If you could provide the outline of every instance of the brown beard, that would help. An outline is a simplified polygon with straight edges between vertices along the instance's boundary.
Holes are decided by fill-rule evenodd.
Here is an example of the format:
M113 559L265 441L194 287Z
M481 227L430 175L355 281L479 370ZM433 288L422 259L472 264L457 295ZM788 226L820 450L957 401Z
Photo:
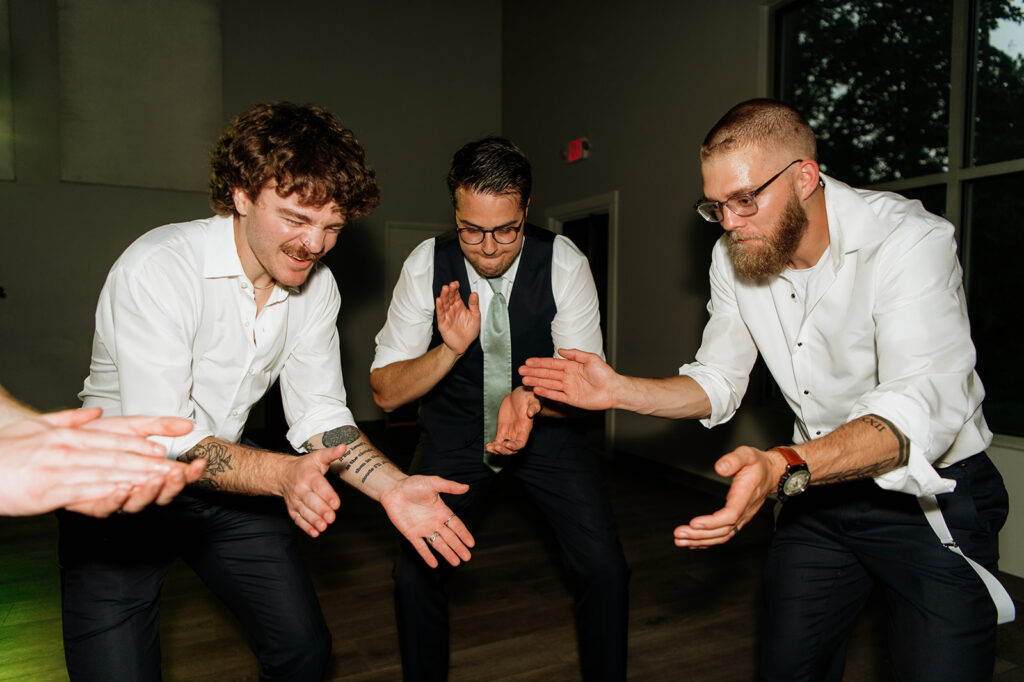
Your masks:
M736 273L742 278L755 280L780 274L790 261L806 231L809 222L806 212L795 192L791 193L783 212L772 232L762 237L744 237L736 232L727 233L727 248ZM754 244L739 244L740 239L754 240Z

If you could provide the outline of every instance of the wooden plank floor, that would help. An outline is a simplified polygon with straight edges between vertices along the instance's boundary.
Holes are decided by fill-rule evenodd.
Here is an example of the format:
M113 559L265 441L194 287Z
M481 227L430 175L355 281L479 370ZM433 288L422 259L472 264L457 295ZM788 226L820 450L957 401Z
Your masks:
M762 568L770 535L770 523L764 514L725 547L703 551L683 551L672 547L670 534L674 525L721 505L721 490L672 469L619 455L607 464L607 479L628 560L632 568L629 657L629 680L737 681L754 679ZM518 490L511 485L499 493L475 533L479 544L472 561L457 572L452 584L452 680L579 680L571 600L556 550L542 523ZM348 489L342 489L342 516L322 538L300 542L334 640L329 680L400 680L392 601L391 568L396 538L379 507ZM61 645L55 522L52 515L33 519L0 519L0 680L66 680ZM256 666L239 625L185 565L174 566L163 591L161 630L165 680L256 680ZM852 636L845 679L853 682L889 679L880 605L874 603L862 614ZM996 681L1024 680L1024 622L1000 627ZM378 438L391 454L403 450L408 437L391 435Z

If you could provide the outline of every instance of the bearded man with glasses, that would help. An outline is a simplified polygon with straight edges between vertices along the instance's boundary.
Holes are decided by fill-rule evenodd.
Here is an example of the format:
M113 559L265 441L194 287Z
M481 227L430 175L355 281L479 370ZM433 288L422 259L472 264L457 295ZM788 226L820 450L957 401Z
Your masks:
M487 138L467 144L454 155L448 179L456 229L416 246L404 264L376 350L370 378L375 400L386 412L419 399L422 435L411 471L436 474L471 486L467 494L445 500L471 527L495 486L518 480L550 524L574 583L582 676L586 680L625 680L628 571L595 455L587 445L581 421L556 401L542 401L522 385L513 369L535 354L552 356L557 347L584 348L599 358L602 353L598 294L585 257L569 240L526 223L532 183L530 163L516 146L503 138ZM452 571L418 566L410 544L405 542L395 569L397 618L405 680L446 680L449 656L447 599L443 588Z
M725 232L712 253L710 316L696 360L664 380L620 376L596 355L560 349L563 359L533 358L520 370L537 395L588 409L616 408L671 418L696 418L709 428L729 420L739 407L755 359L760 352L796 417L792 443L771 448L740 447L716 461L716 473L733 479L724 508L674 529L674 542L679 547L702 548L730 541L773 493L781 504L766 574L767 620L763 628L761 678L772 680L839 680L843 676L847 638L852 622L877 584L887 600L894 679L988 680L993 672L996 624L1013 618L1013 603L993 576L998 558L998 533L1007 515L1007 495L999 473L983 452L993 438L982 414L983 387L977 375L953 226L915 202L891 193L856 189L819 172L813 131L799 113L782 102L762 99L741 103L728 112L706 136L700 154L705 198L694 206L704 220L721 225Z

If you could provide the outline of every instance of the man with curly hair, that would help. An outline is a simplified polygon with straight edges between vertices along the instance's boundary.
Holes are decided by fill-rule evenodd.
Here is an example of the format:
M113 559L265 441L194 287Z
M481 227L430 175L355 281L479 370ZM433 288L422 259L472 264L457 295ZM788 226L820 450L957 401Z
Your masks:
M334 521L340 500L326 476L331 468L346 482L381 503L393 523L431 565L438 563L429 546L453 565L469 559L473 538L438 493L462 494L468 487L435 477L406 476L365 438L346 406L336 323L341 299L331 272L319 264L347 223L371 212L379 199L374 175L355 136L322 107L277 103L259 105L238 116L212 152L211 194L216 217L156 228L137 239L112 266L98 303L90 374L80 395L86 407L102 407L105 414L171 415L190 419L196 427L187 435L158 439L173 459L207 461L202 478L170 504L104 520L62 512L60 550L66 661L71 679L144 680L160 678L158 606L163 577L176 557L184 559L236 615L246 629L264 679L321 679L329 656L331 639L279 498L296 525L315 538ZM291 443L303 456L269 452L238 443L250 409L278 379Z

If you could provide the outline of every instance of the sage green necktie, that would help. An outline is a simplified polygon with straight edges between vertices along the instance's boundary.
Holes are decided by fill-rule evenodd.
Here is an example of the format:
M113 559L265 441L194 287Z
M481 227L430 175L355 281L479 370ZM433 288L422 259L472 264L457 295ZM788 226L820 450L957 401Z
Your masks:
M507 304L502 291L502 278L486 279L493 292L481 337L481 343L483 351L483 373L484 445L494 440L497 430L497 416L501 401L511 391L511 340ZM505 462L502 455L492 455L484 450L484 463L497 473Z

